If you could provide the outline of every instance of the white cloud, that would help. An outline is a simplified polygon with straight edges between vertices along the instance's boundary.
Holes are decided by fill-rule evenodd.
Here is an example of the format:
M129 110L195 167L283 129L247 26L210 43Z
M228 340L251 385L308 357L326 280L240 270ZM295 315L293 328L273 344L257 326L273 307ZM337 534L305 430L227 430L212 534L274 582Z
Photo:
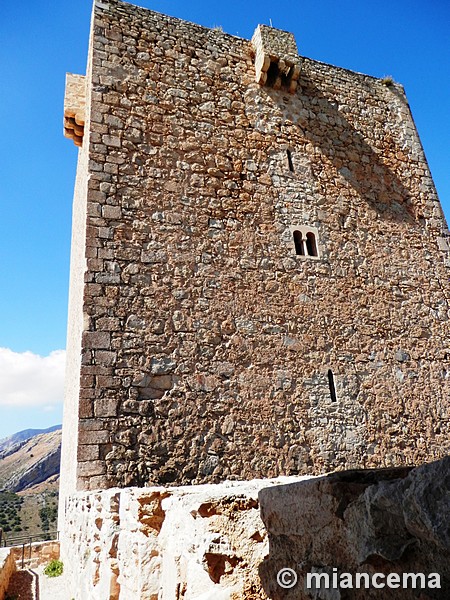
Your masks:
M0 406L5 406L18 408L25 407L40 407L46 410L51 410L62 403L63 399L65 360L65 350L55 350L45 357L29 352L18 353L6 348L0 348Z

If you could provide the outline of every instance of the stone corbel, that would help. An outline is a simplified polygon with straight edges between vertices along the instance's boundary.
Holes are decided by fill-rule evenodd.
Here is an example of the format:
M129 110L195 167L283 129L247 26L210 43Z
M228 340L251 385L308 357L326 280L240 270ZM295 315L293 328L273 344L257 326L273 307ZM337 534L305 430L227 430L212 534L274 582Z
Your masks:
M285 86L290 93L296 92L298 79L300 74L301 63L296 44L294 34L263 25L258 25L252 38L252 45L255 52L255 80L261 85L269 85L275 89L280 89Z

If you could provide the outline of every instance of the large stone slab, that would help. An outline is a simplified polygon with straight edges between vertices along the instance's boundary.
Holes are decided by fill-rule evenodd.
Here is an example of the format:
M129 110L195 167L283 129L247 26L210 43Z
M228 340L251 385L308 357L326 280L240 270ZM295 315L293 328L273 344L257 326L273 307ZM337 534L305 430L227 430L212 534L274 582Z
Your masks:
M270 553L259 569L264 589L273 600L284 599L390 599L395 596L403 600L418 598L449 599L450 592L450 456L442 460L413 469L405 468L342 472L306 481L261 490L259 494L262 518L269 533ZM355 584L357 572L380 573L379 583L385 583L385 587L378 589L361 589L306 590L307 574L313 572L329 573L331 582L334 573L340 582L341 573L351 573ZM387 585L387 576L391 573L397 573L402 586L404 573L425 574L426 589L412 588L413 577L408 579L408 588L392 588ZM291 588L282 588L276 577L282 568L289 568L296 572L299 581ZM429 579L431 573L439 574L441 588L432 587L438 578Z

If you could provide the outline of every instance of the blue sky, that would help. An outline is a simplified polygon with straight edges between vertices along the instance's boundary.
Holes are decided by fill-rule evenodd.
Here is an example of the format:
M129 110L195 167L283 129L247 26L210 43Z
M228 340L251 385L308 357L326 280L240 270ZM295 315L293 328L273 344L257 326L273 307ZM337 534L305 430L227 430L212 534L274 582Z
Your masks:
M49 426L61 421L62 377L66 331L72 197L77 157L77 148L62 135L62 121L65 71L85 74L91 4L89 0L23 0L19 3L2 3L0 10L1 73L0 104L2 143L0 147L1 182L0 189L0 438L23 428ZM278 4L265 0L229 1L225 2L142 0L139 5L210 27L220 26L228 33L249 39L258 22L294 32L301 55L379 77L390 75L405 87L412 111L446 215L450 218L450 5L448 0L381 0L374 2L346 0L307 0Z

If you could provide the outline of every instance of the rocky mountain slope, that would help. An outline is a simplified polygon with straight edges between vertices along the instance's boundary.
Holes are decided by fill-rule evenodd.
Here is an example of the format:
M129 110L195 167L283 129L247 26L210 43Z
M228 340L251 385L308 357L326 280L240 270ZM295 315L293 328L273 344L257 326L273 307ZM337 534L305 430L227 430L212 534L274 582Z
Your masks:
M39 489L46 488L57 489L59 474L61 443L61 426L57 426L44 430L24 430L0 441L0 490L15 492L26 490L31 492L37 485Z
M13 434L10 436L0 439L0 460L9 454L19 449L26 441L35 436L46 433L50 433L61 429L61 425L56 425L46 429L26 429Z

